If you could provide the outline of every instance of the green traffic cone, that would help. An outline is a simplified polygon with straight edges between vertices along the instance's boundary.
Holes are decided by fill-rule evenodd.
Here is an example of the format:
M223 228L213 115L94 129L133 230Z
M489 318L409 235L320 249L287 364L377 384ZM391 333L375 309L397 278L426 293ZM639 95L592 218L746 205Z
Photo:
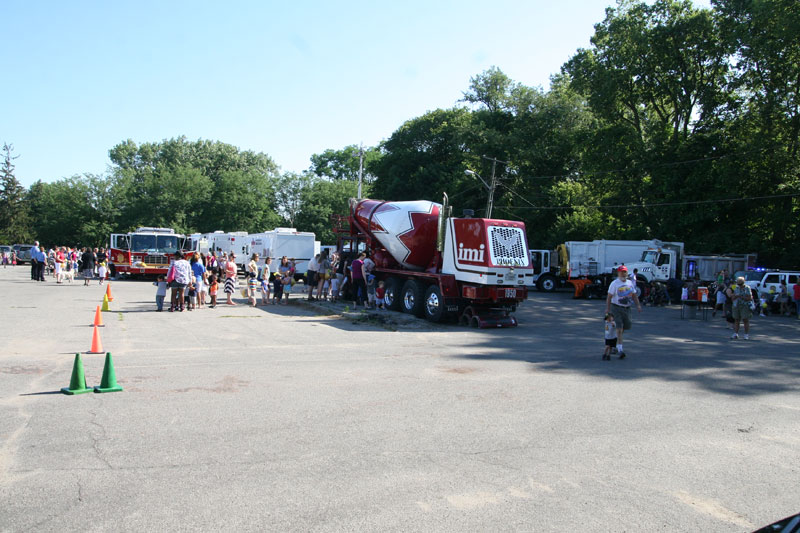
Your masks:
M91 392L91 389L86 386L85 375L83 366L80 354L76 353L74 361L70 384L68 388L62 388L61 392L68 395L73 395Z
M118 392L123 390L123 388L117 384L111 353L107 352L100 386L94 386L94 392L97 393Z

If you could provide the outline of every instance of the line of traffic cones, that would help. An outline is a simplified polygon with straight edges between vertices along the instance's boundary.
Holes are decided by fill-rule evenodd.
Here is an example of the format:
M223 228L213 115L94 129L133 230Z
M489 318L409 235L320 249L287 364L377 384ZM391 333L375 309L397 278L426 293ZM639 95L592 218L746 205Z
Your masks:
M104 327L102 312L110 311L109 302L113 300L110 283L104 293L102 306L97 306L92 326L93 330L91 345L87 354L99 354L106 353L104 367L100 385L90 388L86 385L84 369L80 354L76 353L69 387L61 388L63 394L74 395L93 391L97 393L114 392L123 391L122 387L117 382L111 353L104 351L98 328Z
M100 386L87 387L84 369L80 354L76 353L69 387L62 388L61 392L68 395L74 395L92 392L99 393L116 392L123 391L123 388L117 383L115 373L112 356L109 351L106 355Z

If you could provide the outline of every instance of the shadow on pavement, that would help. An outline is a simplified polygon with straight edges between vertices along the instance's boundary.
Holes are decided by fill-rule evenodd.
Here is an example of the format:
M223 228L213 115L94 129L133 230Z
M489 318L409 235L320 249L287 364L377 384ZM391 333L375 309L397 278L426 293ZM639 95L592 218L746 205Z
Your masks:
M625 360L602 361L604 302L574 301L559 294L541 296L535 294L517 313L520 324L519 328L503 330L486 330L477 344L473 344L474 353L466 353L458 357L476 360L513 360L531 363L537 372L568 372L621 380L658 378L662 380L692 382L702 389L723 394L750 396L800 389L800 322L795 319L766 318L753 321L751 329L752 341L730 340L731 332L722 318L706 321L680 319L680 309L676 307L646 308L642 314L633 314L634 327L625 337L625 350L628 356Z

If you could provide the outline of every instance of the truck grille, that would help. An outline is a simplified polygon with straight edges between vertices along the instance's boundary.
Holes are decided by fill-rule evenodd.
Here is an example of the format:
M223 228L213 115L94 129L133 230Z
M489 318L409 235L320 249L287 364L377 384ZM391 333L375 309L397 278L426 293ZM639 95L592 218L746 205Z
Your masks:
M488 229L490 245L490 258L493 264L497 265L527 267L529 263L524 240L524 233L521 228L511 227L490 226Z
M169 263L167 257L163 255L146 255L144 258L144 262L148 265L166 265Z

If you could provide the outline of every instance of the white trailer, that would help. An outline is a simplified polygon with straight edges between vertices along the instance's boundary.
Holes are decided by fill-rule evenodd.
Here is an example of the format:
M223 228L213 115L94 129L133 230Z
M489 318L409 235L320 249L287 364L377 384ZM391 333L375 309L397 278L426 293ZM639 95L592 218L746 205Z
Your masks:
M235 253L237 257L237 263L241 262L241 256L246 253L246 248L248 232L230 232L216 231L212 233L198 234L191 234L193 249L202 253L206 253L215 252L218 257L223 253Z
M294 228L277 228L266 232L248 235L245 250L241 259L237 257L238 263L244 267L249 261L253 253L259 254L259 267L264 267L266 256L272 259L270 272L276 272L283 256L294 260L296 269L296 277L302 277L307 273L309 261L319 252L319 241L315 241L315 234L311 232L299 232Z

